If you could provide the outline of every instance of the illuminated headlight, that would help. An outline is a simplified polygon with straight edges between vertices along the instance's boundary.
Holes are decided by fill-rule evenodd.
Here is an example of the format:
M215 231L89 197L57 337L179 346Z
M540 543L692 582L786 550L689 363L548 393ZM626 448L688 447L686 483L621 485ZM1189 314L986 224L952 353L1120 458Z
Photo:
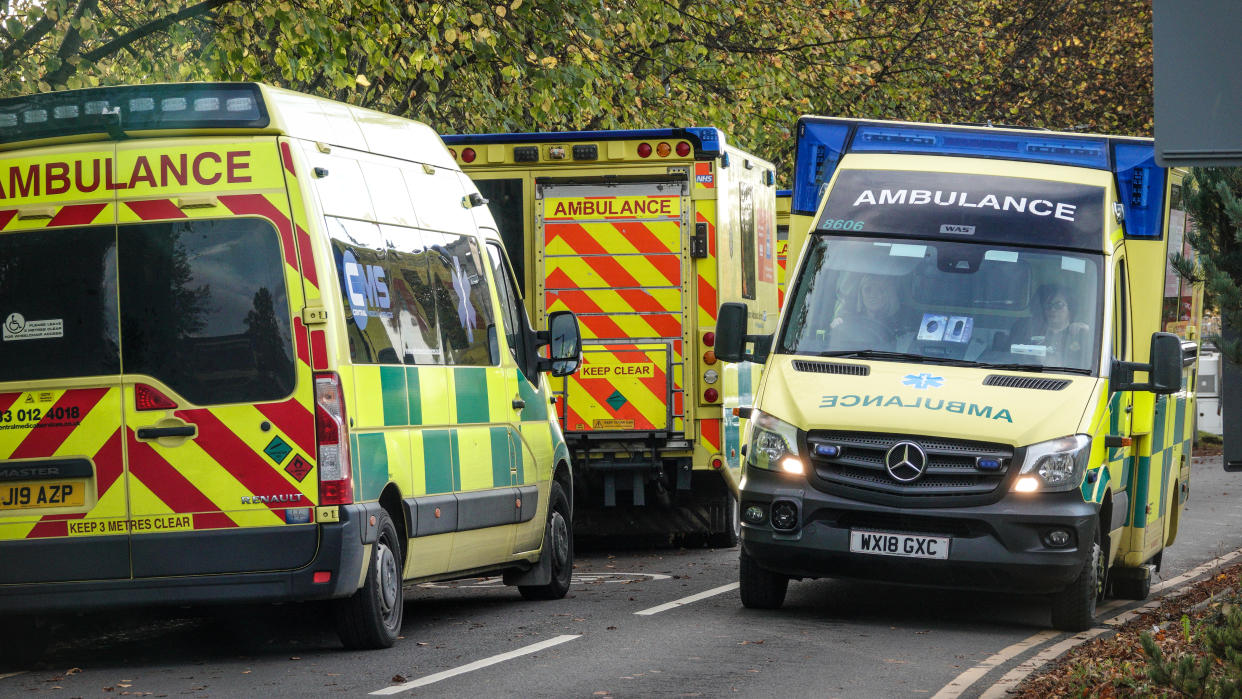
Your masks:
M783 471L789 473L802 473L803 469L798 447L798 429L792 425L760 411L753 412L750 428L750 442L747 455L747 464L757 468Z
M1016 492L1059 492L1073 490L1081 484L1090 456L1091 437L1079 434L1060 438L1028 446L1024 461L1014 487Z

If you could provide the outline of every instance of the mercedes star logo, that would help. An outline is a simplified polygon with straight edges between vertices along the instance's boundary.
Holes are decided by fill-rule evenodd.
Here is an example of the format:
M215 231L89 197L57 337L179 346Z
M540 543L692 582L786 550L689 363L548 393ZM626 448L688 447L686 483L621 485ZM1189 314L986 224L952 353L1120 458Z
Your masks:
M927 455L919 445L908 441L903 441L896 444L888 450L885 456L885 462L886 470L893 479L903 483L909 483L917 480L924 475L927 467Z

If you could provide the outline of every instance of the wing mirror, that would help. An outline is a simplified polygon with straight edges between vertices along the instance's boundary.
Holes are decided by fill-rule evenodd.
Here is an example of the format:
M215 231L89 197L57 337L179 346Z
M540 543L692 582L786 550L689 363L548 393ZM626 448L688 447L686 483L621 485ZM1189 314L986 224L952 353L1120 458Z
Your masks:
M579 324L575 314L569 311L556 311L550 314L548 321L548 330L538 332L536 340L538 346L549 345L549 357L539 359L539 371L549 371L553 377L561 377L570 375L577 371L581 363L582 344Z
M1169 394L1176 393L1182 389L1184 358L1181 339L1173 333L1157 332L1152 335L1149 355L1150 363L1114 361L1112 368L1111 391L1145 390L1158 394ZM1149 383L1135 383L1133 378L1136 371L1149 373Z
M715 349L717 357L726 362L747 362L764 363L769 353L773 335L747 335L748 323L748 307L743 303L729 302L721 305L718 315L715 333L716 337ZM746 353L747 343L754 343L754 353Z

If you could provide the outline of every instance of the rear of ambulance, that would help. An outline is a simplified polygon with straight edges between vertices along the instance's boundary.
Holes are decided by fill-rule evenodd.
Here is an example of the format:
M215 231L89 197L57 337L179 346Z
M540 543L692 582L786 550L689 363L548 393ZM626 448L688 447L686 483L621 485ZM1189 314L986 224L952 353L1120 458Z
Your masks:
M349 484L320 483L321 446L348 469L338 402L327 384L318 392L311 368L312 336L302 319L308 288L318 299L310 242L290 203L298 177L258 84L134 85L0 99L0 520L0 618L99 607L340 597L357 588L363 557L357 519L349 507L325 507L321 489L347 505Z

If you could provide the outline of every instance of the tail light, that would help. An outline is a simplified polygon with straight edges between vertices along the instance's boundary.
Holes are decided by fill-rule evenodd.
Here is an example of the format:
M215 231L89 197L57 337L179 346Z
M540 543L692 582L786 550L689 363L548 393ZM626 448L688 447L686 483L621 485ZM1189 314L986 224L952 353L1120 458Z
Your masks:
M140 411L163 410L170 410L178 407L175 402L153 387L140 383L135 385L135 398L136 410Z
M689 155L691 151L691 147L690 144L684 141L682 141L677 143L676 150L677 154L682 157L685 157Z
M639 156L645 158L650 156L652 152L652 147L647 143L640 143L637 148L637 152Z
M476 158L476 151L472 148L464 148L461 154L461 160L467 163L472 163Z
M320 488L320 505L337 505L353 503L352 472L344 402L338 375L333 372L315 373L315 416Z

